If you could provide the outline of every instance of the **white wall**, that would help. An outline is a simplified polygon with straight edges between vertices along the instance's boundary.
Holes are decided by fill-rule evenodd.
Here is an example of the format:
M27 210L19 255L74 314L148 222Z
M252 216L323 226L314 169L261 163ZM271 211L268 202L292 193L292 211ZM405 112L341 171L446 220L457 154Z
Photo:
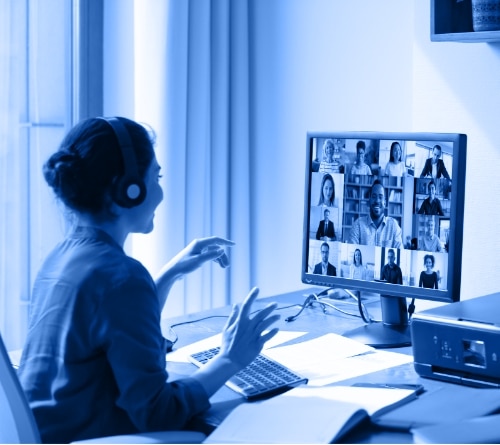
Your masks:
M415 35L413 49L413 67L414 71L413 94L413 121L415 130L462 132L468 135L468 144L464 240L462 274L462 299L469 298L500 291L500 278L496 258L500 245L498 222L500 210L497 199L500 192L500 176L499 172L500 158L500 44L443 42L431 42L429 36L429 2L415 1Z
M498 116L500 101L500 44L440 42L430 42L430 2L419 0L273 0L257 0L254 20L259 29L255 54L255 149L259 169L257 173L255 256L257 260L254 280L261 288L261 295L273 295L305 287L300 281L305 135L308 130L358 130L464 132L468 135L467 180L462 285L462 299L500 291L500 279L493 256L500 246L497 224L500 209L495 200L500 190L500 120Z
M310 130L360 130L403 131L412 129L412 79L413 1L409 0L333 0L257 0L255 22L259 29L255 43L256 70L255 98L255 137L254 144L259 168L257 173L255 257L257 261L254 280L261 289L261 295L273 295L305 287L300 280L301 263L306 132Z

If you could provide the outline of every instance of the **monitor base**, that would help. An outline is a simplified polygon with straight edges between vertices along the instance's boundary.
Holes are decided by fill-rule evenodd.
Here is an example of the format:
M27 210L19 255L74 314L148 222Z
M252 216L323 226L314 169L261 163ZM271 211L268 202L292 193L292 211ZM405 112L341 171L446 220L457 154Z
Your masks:
M411 342L410 329L409 325L403 326L393 326L382 323L372 323L346 332L342 334L343 336L360 342L378 349L389 348L394 348L411 346Z

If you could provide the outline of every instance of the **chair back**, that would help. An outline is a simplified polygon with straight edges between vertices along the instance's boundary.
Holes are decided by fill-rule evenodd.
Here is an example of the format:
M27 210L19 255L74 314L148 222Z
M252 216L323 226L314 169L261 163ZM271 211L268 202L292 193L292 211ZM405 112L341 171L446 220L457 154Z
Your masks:
M32 412L24 392L17 377L16 372L12 365L1 335L0 336L0 443L40 443L40 438L38 429Z

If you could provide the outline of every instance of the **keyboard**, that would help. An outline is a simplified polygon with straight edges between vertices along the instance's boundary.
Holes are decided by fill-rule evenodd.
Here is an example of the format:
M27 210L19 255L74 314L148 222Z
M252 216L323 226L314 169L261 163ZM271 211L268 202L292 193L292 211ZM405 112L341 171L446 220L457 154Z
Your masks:
M229 379L225 384L230 388L250 400L269 396L284 392L298 385L307 383L307 379L298 375L283 365L261 354L259 354L253 362ZM220 348L216 347L190 355L189 360L196 365L200 367L219 353Z

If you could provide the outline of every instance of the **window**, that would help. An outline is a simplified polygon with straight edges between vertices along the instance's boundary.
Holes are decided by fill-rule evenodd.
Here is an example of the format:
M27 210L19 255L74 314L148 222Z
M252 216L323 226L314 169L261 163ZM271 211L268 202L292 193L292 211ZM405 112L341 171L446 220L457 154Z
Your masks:
M89 12L89 1L65 0L0 0L0 93L3 99L0 105L1 175L3 184L0 193L0 216L2 220L0 235L2 250L0 260L0 331L9 349L21 348L26 334L30 291L37 271L46 254L62 236L64 229L55 200L42 175L42 164L59 144L66 131L89 105L90 101L77 102L73 99L80 96L79 92L89 87L88 83L83 88L81 80L89 65L79 57L82 40L73 38L82 29L79 11Z

